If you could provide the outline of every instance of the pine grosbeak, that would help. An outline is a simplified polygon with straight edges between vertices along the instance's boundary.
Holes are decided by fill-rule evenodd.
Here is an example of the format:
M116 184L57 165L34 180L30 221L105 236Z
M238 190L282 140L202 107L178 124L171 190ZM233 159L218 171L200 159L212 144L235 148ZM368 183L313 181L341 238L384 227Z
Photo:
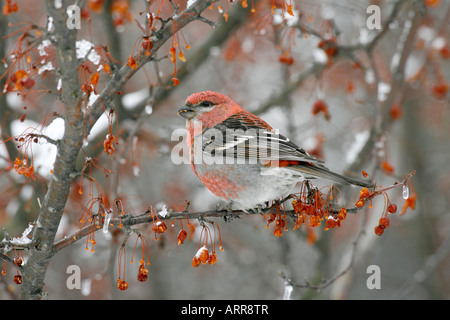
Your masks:
M305 179L323 178L345 185L351 184L366 187L373 187L370 183L346 177L331 171L324 166L322 161L313 157L285 137L278 133L268 124L257 116L246 111L225 95L210 91L205 91L190 95L183 106L178 110L178 114L186 119L187 133L187 139L189 146L189 156L192 169L204 185L215 195L244 210L256 208L260 205L264 206L268 201L278 200L288 195L290 190L299 182Z

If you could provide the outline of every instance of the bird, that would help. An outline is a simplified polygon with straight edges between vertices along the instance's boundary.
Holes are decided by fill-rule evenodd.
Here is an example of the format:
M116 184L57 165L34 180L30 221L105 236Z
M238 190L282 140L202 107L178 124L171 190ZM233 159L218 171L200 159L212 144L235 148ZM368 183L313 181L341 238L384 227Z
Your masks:
M348 177L329 170L325 165L323 161L314 157L270 126L267 122L243 108L226 95L212 91L202 91L190 95L178 111L178 115L186 119L186 139L188 146L191 168L202 183L215 195L236 209L246 211L267 206L269 202L280 200L287 196L297 183L305 180L318 179L326 179L342 185L353 185L368 188L374 187L372 182Z

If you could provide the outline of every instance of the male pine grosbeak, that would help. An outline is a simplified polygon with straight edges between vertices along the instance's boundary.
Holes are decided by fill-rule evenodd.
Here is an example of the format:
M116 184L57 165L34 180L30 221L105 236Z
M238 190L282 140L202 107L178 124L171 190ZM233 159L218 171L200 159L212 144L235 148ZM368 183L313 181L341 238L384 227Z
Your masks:
M244 210L253 209L265 204L269 201L282 199L299 182L305 179L323 178L345 185L351 184L371 188L372 184L340 175L327 169L320 160L316 159L285 137L279 134L268 124L257 116L246 111L228 97L212 91L205 91L190 95L183 106L178 110L178 114L186 119L187 133L187 139L189 146L189 157L193 171L207 188L217 196Z

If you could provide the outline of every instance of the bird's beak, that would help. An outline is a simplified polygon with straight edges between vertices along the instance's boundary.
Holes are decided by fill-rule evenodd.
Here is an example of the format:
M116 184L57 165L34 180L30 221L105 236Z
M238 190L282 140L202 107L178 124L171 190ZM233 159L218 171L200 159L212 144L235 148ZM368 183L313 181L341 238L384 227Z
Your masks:
M191 119L195 114L195 110L191 107L186 106L184 105L177 111L178 115L183 117L187 119Z

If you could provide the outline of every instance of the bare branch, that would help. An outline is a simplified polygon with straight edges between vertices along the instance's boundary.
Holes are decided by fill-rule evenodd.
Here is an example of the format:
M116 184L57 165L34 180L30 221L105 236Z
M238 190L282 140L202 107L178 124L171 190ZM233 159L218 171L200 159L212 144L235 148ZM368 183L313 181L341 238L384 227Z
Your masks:
M351 247L350 259L347 266L330 278L322 281L318 284L313 284L310 282L305 280L305 283L295 283L290 279L283 273L279 274L282 279L289 285L299 288L312 289L318 291L320 291L330 286L337 280L348 273L353 267L355 262L357 250L358 243L360 243L360 238L365 234L365 230L362 226L356 237L354 241L352 242ZM364 220L362 224L364 224Z

